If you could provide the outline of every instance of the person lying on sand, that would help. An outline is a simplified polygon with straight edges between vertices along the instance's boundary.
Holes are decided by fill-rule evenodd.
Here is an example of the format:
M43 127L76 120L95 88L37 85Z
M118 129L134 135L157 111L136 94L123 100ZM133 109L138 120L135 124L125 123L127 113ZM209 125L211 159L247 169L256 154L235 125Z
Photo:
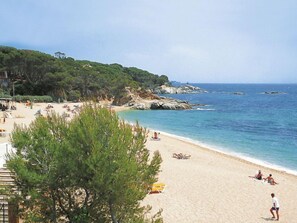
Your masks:
M250 176L248 177L254 178L260 180L264 179L263 178L263 173L262 175L261 170L259 170L257 174L254 176Z
M191 155L183 154L184 153L180 153L176 154L178 153L173 153L173 158L182 159L188 159L192 156Z
M268 174L270 175L266 178L264 178L264 181L268 181L266 182L272 185L275 185L279 183L275 182L274 177L273 179L272 174Z
M42 114L41 113L41 109L40 109L33 115L37 116L41 116Z
M161 139L158 137L158 133L156 132L154 132L154 135L150 138L153 140L157 140L157 141Z

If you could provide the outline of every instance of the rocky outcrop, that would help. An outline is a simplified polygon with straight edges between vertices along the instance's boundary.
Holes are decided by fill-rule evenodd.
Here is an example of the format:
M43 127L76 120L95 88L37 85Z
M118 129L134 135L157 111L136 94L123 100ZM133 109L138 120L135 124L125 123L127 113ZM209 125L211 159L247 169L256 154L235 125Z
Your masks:
M244 95L244 92L234 92L231 94L238 95Z
M206 91L198 87L197 87L190 85L184 85L177 87L171 87L164 85L163 85L159 87L155 89L154 89L153 93L158 94L181 94L198 93L205 93Z
M130 103L130 106L135 109L146 110L144 109L161 110L181 110L190 109L193 107L188 103L189 102L172 99L166 98L168 99L162 99L149 101L145 100L141 102L135 103Z
M133 104L136 102L140 102L144 100L144 99L149 101L150 100L159 100L160 98L160 97L154 94L149 90L141 90L143 89L134 90L130 89L132 88L126 87L124 91L113 99L113 103L111 104L119 106L128 105L130 106L131 102Z
M282 94L287 94L284 92L272 91L266 92L268 91L261 93L263 94L275 95Z
M115 97L113 101L113 105L121 106L128 103L133 100L133 96L130 94L126 94L128 95L124 95L121 97Z
M131 91L131 89L130 88L126 88L126 92L123 94L124 96L117 98L115 98L113 104L116 105L123 106L123 105L131 107L133 109L142 110L146 110L150 109L155 110L157 109L162 110L178 110L191 109L192 107L188 102L170 98L160 97L156 95L149 91L140 90L136 91Z

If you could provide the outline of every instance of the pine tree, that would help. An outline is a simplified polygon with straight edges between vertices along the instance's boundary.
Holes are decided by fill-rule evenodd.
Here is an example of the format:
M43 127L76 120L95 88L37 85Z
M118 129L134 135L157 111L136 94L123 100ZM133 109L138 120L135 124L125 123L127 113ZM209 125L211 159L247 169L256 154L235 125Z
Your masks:
M21 204L21 213L28 222L61 222L63 218L65 222L111 222L115 223L124 222L163 222L158 213L153 219L148 219L144 216L150 207L141 207L140 202L146 196L148 188L152 183L156 182L161 162L160 154L156 152L151 156L145 145L148 131L138 125L132 126L120 120L116 114L106 109L101 109L93 104L85 104L81 110L80 114L74 117L71 121L67 121L57 114L51 114L48 118L38 117L28 128L16 127L12 134L12 144L17 150L7 157L7 166L14 173L17 186L21 193L14 198Z

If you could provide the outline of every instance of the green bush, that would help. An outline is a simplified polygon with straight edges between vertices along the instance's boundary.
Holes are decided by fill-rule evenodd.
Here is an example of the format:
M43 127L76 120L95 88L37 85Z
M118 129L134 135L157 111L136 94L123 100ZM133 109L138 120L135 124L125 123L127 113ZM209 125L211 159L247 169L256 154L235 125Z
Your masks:
M81 95L79 91L77 90L72 90L69 92L68 99L70 101L78 101L80 99Z
M39 96L23 95L16 95L14 99L19 102L33 101L34 102L47 102L45 103L53 102L53 100L51 96Z
M12 97L10 95L4 94L0 94L0 98L4 98L11 99Z

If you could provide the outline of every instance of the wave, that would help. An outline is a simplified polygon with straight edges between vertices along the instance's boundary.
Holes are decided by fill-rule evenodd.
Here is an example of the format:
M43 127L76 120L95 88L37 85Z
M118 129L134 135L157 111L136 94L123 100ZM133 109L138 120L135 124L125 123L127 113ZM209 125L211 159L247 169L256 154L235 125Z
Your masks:
M197 108L194 110L207 111L214 111L216 109L204 108Z

